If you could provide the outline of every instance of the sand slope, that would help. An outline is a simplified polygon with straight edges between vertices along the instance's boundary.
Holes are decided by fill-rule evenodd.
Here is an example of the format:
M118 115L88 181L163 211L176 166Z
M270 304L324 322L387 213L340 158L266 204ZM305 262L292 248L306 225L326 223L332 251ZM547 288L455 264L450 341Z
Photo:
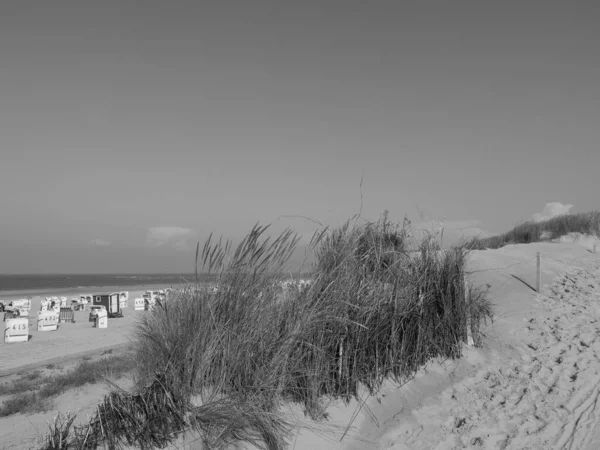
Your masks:
M381 397L367 399L361 409L356 402L346 408L338 406L330 409L333 423L339 425L356 413L352 427L340 442L343 433L333 430L327 436L302 429L293 443L297 449L457 449L461 448L508 449L600 449L600 408L597 403L600 386L600 288L600 257L589 251L595 241L568 242L509 246L499 250L474 252L471 258L471 280L478 284L491 284L490 295L496 304L497 320L485 329L485 348L467 348L461 361L434 361L413 380L398 388L390 383L383 389ZM516 275L535 287L536 254L539 250L542 256L544 290L540 296L510 274Z
M58 412L65 413L77 413L78 418L83 422L92 416L97 406L112 387L103 383L90 384L69 391L56 397L52 403L52 408L48 411L24 415L19 414L0 419L0 449L11 450L40 449L44 443L49 428ZM128 379L110 380L124 389L131 387L132 383Z

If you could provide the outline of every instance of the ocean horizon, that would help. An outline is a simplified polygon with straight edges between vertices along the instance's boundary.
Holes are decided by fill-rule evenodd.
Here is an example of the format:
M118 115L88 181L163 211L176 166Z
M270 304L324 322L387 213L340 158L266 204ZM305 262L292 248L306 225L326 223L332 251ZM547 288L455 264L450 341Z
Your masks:
M24 291L46 289L74 289L92 287L119 286L162 285L170 285L177 286L195 282L195 274L10 274L2 274L0 278L0 292L7 291ZM210 277L204 274L199 274L199 281L208 281Z

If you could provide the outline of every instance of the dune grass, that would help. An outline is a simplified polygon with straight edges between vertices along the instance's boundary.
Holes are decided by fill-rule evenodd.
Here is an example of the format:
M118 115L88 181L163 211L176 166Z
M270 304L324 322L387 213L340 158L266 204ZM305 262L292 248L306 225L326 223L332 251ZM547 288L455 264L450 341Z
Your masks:
M0 405L0 417L21 413L31 413L49 410L52 399L70 389L89 384L101 382L108 375L118 377L131 371L135 363L129 355L117 355L103 358L94 362L83 361L72 370L64 374L48 376L42 376L39 371L25 376L23 379L13 382L0 385L0 396L13 396L5 401Z
M594 211L595 212L561 215L544 221L538 222L529 221L518 225L508 232L497 236L482 238L473 238L464 245L469 249L475 250L496 249L511 244L525 244L559 238L570 233L581 233L600 237L600 212Z
M42 372L38 370L31 372L26 374L19 380L11 382L5 382L0 384L0 396L11 395L29 391L36 388L39 384L42 377Z
M317 420L327 417L326 402L357 398L361 385L375 395L386 379L401 383L411 378L430 358L458 358L469 333L479 342L479 325L493 316L485 291L465 283L466 247L457 247L443 252L434 236L423 239L416 254L407 252L408 229L388 222L386 216L378 222L361 224L352 220L339 229L323 229L310 241L316 257L310 288L302 290L280 288L281 274L299 239L290 229L274 239L266 236L267 227L256 226L236 249L227 241L208 239L196 260L206 273L215 275L221 288L215 293L194 285L178 292L166 302L160 302L136 324L135 336L138 388L134 393L115 391L108 396L88 424L74 427L70 416L56 421L44 448L95 448L104 443L115 449L128 444L150 449L172 441L177 435L192 430L200 435L206 448L217 448L241 440L269 450L285 449L292 426L281 413L283 403L300 404L308 417Z

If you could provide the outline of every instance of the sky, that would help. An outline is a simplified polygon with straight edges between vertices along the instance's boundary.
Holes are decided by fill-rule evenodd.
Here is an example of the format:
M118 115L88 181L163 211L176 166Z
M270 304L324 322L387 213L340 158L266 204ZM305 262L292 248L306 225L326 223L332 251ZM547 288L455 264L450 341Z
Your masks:
M367 220L375 220L387 209L392 220L401 221L406 214L416 225L444 220L446 234L500 233L553 209L552 203L573 212L597 210L600 167L600 6L596 1L374 0L237 1L13 0L0 4L0 273L193 272L195 246L211 233L238 240L256 223L271 224L273 234L289 226L308 239L318 223L335 227L358 213Z

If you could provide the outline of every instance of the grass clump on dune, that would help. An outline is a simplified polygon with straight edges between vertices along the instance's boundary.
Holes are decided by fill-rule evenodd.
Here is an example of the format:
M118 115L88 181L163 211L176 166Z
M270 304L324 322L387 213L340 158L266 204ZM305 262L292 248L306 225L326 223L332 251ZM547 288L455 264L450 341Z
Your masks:
M125 442L149 448L192 429L210 449L241 440L270 450L285 448L292 426L281 414L281 406L289 402L301 405L307 415L316 420L327 416L325 401L340 399L346 401L358 396L361 385L374 395L386 379L404 382L433 357L458 358L469 331L477 341L480 323L493 315L485 292L464 283L467 250L463 247L442 251L433 236L421 241L418 253L407 252L408 229L388 223L386 216L380 222L359 224L355 221L337 229L325 229L315 235L311 243L316 259L308 289L282 289L280 282L287 262L299 239L289 229L274 240L264 236L268 228L256 226L235 250L229 242L208 240L196 257L207 273L216 275L220 289L215 293L195 285L179 292L166 302L161 302L136 325L137 373L142 387L136 394L113 393L110 403L104 402L107 413L100 409L97 417L71 437L85 434L96 445L107 441L109 429L113 446ZM168 430L155 429L153 411L143 404L159 408L169 424ZM143 441L141 435L158 435L155 441ZM138 425L126 421L118 417L137 417ZM170 407L162 409L168 398ZM145 400L133 400L132 394Z
M511 244L517 244L539 242L546 240L559 238L570 233L581 233L600 237L600 212L594 211L594 212L574 214L568 214L557 216L547 220L538 222L529 221L517 226L508 232L497 236L482 238L474 238L465 244L467 248L475 250L496 249Z

